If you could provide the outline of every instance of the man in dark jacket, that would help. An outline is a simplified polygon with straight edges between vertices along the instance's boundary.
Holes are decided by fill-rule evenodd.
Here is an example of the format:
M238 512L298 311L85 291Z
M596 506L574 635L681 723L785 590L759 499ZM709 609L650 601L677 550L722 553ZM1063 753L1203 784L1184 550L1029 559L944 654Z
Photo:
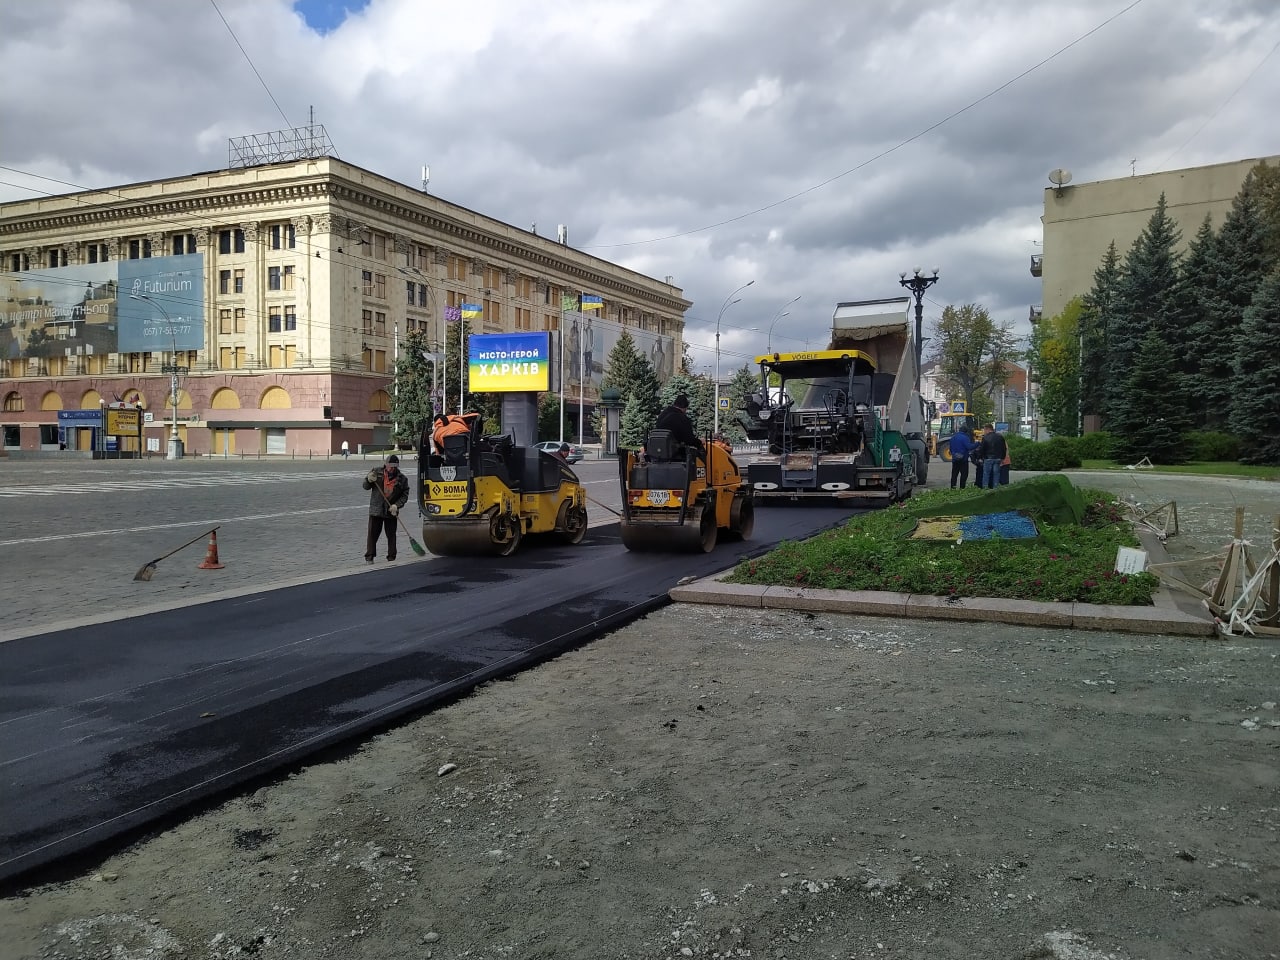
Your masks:
M370 470L363 481L363 488L371 491L365 557L366 563L373 563L376 557L378 539L381 534L385 533L387 545L386 560L395 561L397 550L396 533L398 512L407 502L409 491L408 479L399 471L399 457L393 454L388 458L385 467Z
M999 484L1000 472L1000 466L1008 452L1007 443L1003 435L995 431L994 424L988 423L978 449L982 459L982 486L991 491Z
M695 447L701 455L704 451L702 443L696 435L687 413L689 402L686 395L680 394L675 397L673 404L661 412L655 424L655 429L669 431L677 444Z

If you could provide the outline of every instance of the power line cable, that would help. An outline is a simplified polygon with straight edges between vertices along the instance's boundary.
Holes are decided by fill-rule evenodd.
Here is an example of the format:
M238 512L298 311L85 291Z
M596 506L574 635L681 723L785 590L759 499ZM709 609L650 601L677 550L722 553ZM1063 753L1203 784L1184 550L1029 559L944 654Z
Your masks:
M1188 138L1165 158L1160 167L1167 168L1170 161L1200 135L1203 131L1244 87L1248 84L1263 66L1280 47L1280 41L1277 41L1245 78L1212 112Z
M275 97L251 59L217 4L216 0L210 0L211 4L252 70L274 105L284 120L287 127L293 127Z
M849 169L791 195L749 211L712 224L668 235L641 240L585 246L581 249L607 249L648 244L694 235L739 221L790 202L815 191L858 171L916 141L991 98L1042 67L1104 28L1144 1L1133 0L1128 5L1099 24L1017 75L1001 84L992 90L909 137L878 153Z

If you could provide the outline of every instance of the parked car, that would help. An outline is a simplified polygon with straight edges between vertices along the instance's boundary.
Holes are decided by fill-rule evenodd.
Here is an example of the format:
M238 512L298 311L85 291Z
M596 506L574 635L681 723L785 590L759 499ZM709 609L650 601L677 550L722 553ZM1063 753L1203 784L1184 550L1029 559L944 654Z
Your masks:
M574 444L569 444L569 451L566 457L566 462L570 464L575 464L583 460L585 456L585 451L581 447ZM536 445L538 449L544 452L552 454L557 454L561 446L560 441L546 441Z

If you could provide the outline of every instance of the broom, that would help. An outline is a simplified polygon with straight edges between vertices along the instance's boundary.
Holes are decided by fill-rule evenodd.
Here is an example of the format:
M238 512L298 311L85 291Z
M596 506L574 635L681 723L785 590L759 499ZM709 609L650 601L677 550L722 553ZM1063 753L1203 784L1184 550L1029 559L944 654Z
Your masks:
M397 512L396 519L409 541L410 546L413 552L419 556L426 556L425 548L410 534ZM392 505L380 483L377 487L389 509Z
M215 527L196 536L196 537L171 551L142 566L132 579L136 581L150 581L156 569L159 562L175 554L186 547L191 545L211 534L218 527Z

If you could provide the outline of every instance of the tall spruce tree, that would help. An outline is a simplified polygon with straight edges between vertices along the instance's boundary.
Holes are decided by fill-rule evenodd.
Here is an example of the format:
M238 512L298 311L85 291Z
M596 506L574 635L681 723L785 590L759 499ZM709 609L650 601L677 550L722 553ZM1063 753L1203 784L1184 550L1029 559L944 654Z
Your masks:
M1236 388L1230 424L1232 430L1242 441L1242 461L1246 463L1280 464L1280 267L1276 267L1264 280L1255 293L1254 301L1244 313L1234 372Z
M656 417L651 415L637 393L631 393L626 399L620 420L619 439L619 447L637 449L644 445L648 433L652 428Z
M1257 184L1262 210L1262 217L1266 225L1266 232L1263 242L1263 255L1268 273L1280 266L1280 167L1271 167L1264 160L1252 169Z
M1080 385L1081 417L1094 417L1105 420L1106 373L1109 333L1121 278L1120 258L1113 239L1109 245L1101 263L1094 273L1094 286L1084 298L1084 310L1080 318L1081 327L1077 361L1080 365L1083 376Z
M1122 461L1135 462L1147 456L1156 464L1180 463L1186 461L1186 448L1182 437L1192 424L1186 404L1169 401L1169 370L1175 362L1175 350L1157 330L1151 329L1139 344L1116 406L1120 416L1112 420L1112 429L1116 436L1116 456Z
M1180 267L1179 288L1185 320L1183 360L1180 371L1184 379L1193 425L1197 427L1219 427L1228 415L1231 380L1230 368L1211 360L1218 351L1215 319L1219 314L1217 303L1219 297L1217 237L1213 229L1210 216L1206 215Z
M662 386L659 396L661 409L669 406L678 394L685 394L689 401L688 415L694 428L695 434L700 437L709 436L713 430L714 416L714 385L711 378L703 375L677 373Z
M434 364L422 355L429 353L427 336L423 331L417 330L409 333L402 343L394 374L394 385L391 408L395 445L402 448L417 445L422 427L433 415L431 391L435 377Z
M749 366L745 365L736 371L730 381L721 391L721 397L729 396L730 409L727 413L723 412L720 418L721 432L730 443L740 443L746 439L746 431L743 425L744 410L747 397L760 389L759 375L751 370Z
M1168 214L1166 200L1162 192L1152 216L1126 256L1108 329L1106 397L1107 427L1114 432L1122 432L1122 424L1137 424L1146 416L1142 410L1126 410L1125 406L1137 396L1129 382L1135 370L1138 352L1150 332L1169 343L1179 342L1181 314L1177 287L1179 256L1176 249L1181 237L1180 229ZM1176 378L1176 358L1170 350L1163 391L1167 403L1187 404Z
M632 396L636 396L642 412L652 420L656 418L660 409L658 399L659 383L650 360L639 351L629 331L623 328L608 356L601 384L601 390L616 389L624 406Z

